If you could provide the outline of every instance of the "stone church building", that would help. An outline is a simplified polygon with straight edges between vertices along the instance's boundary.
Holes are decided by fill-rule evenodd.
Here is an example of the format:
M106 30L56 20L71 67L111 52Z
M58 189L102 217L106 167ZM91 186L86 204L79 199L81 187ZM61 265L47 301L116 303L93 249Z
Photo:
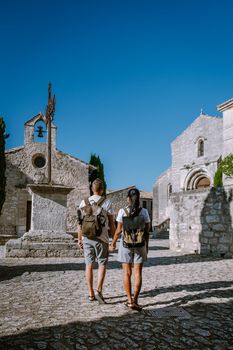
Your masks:
M47 146L46 127L43 115L40 113L25 123L24 128L24 145L6 151L6 165L7 163L6 174L7 183L6 192L6 200L4 204L0 218L0 243L4 243L11 238L21 237L24 233L29 231L31 222L31 207L32 199L27 189L28 184L46 183L48 174L47 171ZM72 233L76 231L77 224L76 220L77 214L76 215L77 205L81 199L89 195L89 172L95 168L75 157L61 151L56 148L56 133L57 127L52 123L51 132L51 148L52 170L52 183L58 185L69 186L74 189L69 193L67 200L67 220L66 224L67 232Z
M171 144L171 166L157 178L153 188L153 225L157 231L170 229L170 247L174 250L180 250L192 253L205 253L220 252L224 254L233 251L233 238L231 220L233 213L231 194L233 183L232 178L223 177L224 188L214 191L213 186L214 176L221 159L233 152L233 98L218 106L218 110L223 113L223 117L215 117L201 113L188 128L181 133Z

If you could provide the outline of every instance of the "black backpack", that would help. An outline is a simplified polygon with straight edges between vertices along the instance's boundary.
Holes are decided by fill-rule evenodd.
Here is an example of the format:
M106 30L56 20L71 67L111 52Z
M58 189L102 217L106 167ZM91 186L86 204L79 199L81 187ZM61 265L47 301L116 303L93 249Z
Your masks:
M130 216L128 211L127 208L123 208L126 214L127 215L123 217L123 246L129 248L143 247L144 246L146 241L145 226L145 221L144 217L140 214L142 208L139 208L139 212L137 216Z

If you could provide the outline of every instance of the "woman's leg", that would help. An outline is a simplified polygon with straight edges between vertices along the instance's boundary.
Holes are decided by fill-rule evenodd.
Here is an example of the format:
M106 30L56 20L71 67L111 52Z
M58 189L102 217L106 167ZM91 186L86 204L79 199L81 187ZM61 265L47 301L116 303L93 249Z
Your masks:
M141 289L142 281L142 263L135 263L134 266L134 303L137 304L138 302L138 297Z
M131 287L131 282L132 268L132 264L128 263L122 263L123 271L123 283L124 289L126 293L128 299L128 303L131 304L132 304Z

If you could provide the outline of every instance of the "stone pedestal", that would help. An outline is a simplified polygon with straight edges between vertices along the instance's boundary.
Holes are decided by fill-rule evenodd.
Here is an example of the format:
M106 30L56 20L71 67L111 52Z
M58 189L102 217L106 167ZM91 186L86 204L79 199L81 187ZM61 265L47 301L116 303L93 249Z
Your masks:
M14 240L9 240L5 246L5 257L76 257L81 256L81 252L77 244L74 240L72 235L66 233L66 221L67 199L67 195L73 188L54 185L53 186L45 185L37 185L33 184L28 186L28 190L32 196L32 208L31 227L30 231L25 233L21 238Z

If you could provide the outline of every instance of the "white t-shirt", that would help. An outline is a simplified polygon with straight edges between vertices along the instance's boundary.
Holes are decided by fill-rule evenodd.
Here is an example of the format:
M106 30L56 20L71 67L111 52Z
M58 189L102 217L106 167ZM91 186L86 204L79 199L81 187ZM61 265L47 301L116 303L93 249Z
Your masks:
M139 214L139 216L143 216L145 221L145 223L150 223L151 220L150 219L149 214L147 209L143 208L141 208L141 210ZM118 213L116 220L117 222L122 223L123 223L123 217L126 216L127 216L123 208L121 208ZM130 206L126 207L129 213L129 207Z
M114 214L111 201L107 199L105 199L105 200L101 205L101 206L104 210L106 214L106 219L105 226L102 227L102 232L100 236L97 238L107 243L109 243L109 236L108 231L109 227L107 214L112 215ZM97 195L93 195L88 198L88 199L91 205L92 204L96 203L100 200L101 196ZM84 206L85 208L85 203L83 199L79 205L79 209L82 209ZM83 214L83 211L82 212Z

